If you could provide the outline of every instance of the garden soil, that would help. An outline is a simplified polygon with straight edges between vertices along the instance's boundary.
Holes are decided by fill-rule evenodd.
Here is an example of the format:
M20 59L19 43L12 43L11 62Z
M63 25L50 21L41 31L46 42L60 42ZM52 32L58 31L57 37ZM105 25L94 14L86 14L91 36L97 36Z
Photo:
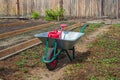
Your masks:
M60 59L58 66L58 68L57 69L53 71L49 71L46 69L37 68L33 70L30 72L32 76L26 80L34 80L32 79L41 80L57 80L61 79L64 75L66 69L68 65L72 64L71 63L68 58L64 57L66 58ZM105 33L103 32L107 32L109 29L111 25L107 25L98 29L94 32L86 36L84 36L79 42L81 43L76 44L75 49L76 49L76 53L77 52L83 53L88 51L87 45L92 42L96 40L98 38L96 37ZM74 63L74 62L75 61L71 62Z

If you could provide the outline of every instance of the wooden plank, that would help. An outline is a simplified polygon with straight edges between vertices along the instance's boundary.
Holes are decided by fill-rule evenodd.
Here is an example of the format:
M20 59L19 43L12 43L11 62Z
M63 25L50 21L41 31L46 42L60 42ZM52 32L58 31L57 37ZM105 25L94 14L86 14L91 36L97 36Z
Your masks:
M5 7L4 6L5 6L5 3L4 2L5 0L0 0L0 3L1 5L0 5L0 16L2 16L4 14L5 15L5 11L4 11L5 10ZM1 3L2 3L2 4ZM4 4L4 5L3 5Z
M118 18L120 18L120 0L118 0Z
M0 38L3 38L15 35L23 33L34 30L47 27L54 24L54 22L52 22L50 23L44 24L37 26L32 27L19 30L17 30L5 33L1 34L0 33Z
M4 54L0 56L0 58L11 53L14 53L24 48L28 47L37 43L40 43L40 40L37 38L30 40L17 45L11 47L3 50L1 52L0 50L0 54Z

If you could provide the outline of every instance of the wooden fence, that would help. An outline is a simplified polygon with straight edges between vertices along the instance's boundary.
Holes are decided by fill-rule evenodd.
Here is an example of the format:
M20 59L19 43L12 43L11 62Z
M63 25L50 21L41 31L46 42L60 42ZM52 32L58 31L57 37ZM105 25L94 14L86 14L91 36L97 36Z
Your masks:
M60 6L64 8L65 10L65 11L64 15L67 16L72 17L70 16L77 17L99 17L106 16L114 18L115 17L120 17L120 0L0 0L0 17L7 16L27 16L31 15L32 12L36 11L40 12L41 16L44 16L45 14L45 10L48 9L56 9L60 7Z

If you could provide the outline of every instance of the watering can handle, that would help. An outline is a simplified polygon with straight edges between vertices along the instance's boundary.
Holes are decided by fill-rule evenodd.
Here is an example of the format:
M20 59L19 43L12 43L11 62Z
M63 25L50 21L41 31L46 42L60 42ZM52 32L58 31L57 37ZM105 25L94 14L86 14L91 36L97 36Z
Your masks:
M59 25L61 26L61 30L64 30L65 26L66 28L67 26L68 25L64 24Z
M85 29L89 26L89 24L85 24L85 26L84 24L80 32L83 33L84 33Z

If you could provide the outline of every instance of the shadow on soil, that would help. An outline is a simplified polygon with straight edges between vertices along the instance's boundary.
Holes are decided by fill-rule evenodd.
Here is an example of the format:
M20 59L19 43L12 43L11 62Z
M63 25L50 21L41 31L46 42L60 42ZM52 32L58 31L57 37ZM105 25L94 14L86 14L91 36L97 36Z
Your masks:
M17 71L16 69L12 69L4 68L0 68L0 80L1 80L2 77L2 80L11 80L7 78L9 77L7 76L9 76Z
M69 64L73 64L86 62L84 61L90 56L91 52L89 51L85 51L87 52L75 52L75 59L71 62L68 57L68 56L65 55L65 53L62 53L58 58L58 64L56 69L54 70L58 70L68 65ZM69 53L72 57L72 53L69 52Z

